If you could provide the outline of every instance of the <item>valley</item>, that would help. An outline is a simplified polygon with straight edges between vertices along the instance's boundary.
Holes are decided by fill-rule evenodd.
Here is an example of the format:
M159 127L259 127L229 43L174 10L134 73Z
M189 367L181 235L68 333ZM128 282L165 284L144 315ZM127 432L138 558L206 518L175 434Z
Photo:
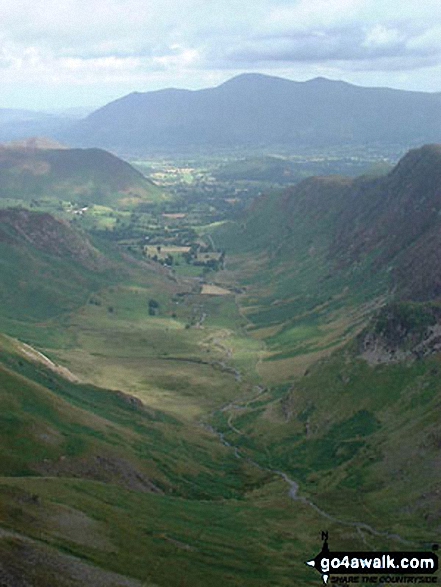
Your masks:
M94 585L195 586L280 586L316 584L317 576L303 564L318 550L321 530L328 530L338 550L429 549L439 535L439 284L438 249L441 153L433 146L411 151L393 169L353 178L332 175L287 185L264 178L215 179L213 163L136 162L137 170L111 160L100 151L70 153L79 169L57 150L20 154L5 154L7 180L0 196L0 241L2 272L0 295L0 397L1 405L0 552L4 582L44 587L56 578L56 585L80 585L92 572ZM28 170L40 177L41 193L34 196ZM390 230L402 209L401 230Z

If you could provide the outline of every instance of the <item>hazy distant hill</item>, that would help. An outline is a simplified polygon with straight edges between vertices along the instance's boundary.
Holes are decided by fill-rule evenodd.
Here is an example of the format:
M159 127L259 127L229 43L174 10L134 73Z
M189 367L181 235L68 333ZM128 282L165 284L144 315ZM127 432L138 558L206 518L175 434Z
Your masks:
M0 108L0 141L4 142L7 141L20 140L37 135L54 136L59 134L72 125L74 120L77 118L73 113L60 114L19 109Z
M227 147L259 147L273 145L320 147L342 144L394 144L409 145L441 141L441 95L379 88L362 88L343 82L317 78L304 83L257 74L243 74L216 87L197 91L170 89L144 93L135 92L104 106L73 126L63 137L66 141L83 146L98 146L121 150L204 148Z
M64 200L72 200L80 203L117 204L125 199L136 200L148 200L157 196L161 191L142 175L127 163L107 152L99 149L77 149L53 148L58 146L48 142L34 140L33 142L8 146L0 146L0 198L11 198L27 200L42 197L54 197Z
M356 161L352 158L313 158L291 159L279 156L258 156L240 159L222 165L212 173L216 178L222 181L249 181L266 182L276 184L285 184L296 183L308 177L339 174L353 176L358 176L363 174L376 175L384 174L390 168L386 162L379 162L375 164L361 160Z
M20 109L4 108L0 108L0 125L8 123L23 121L40 120L44 120L52 117L51 115L46 113L36 111Z

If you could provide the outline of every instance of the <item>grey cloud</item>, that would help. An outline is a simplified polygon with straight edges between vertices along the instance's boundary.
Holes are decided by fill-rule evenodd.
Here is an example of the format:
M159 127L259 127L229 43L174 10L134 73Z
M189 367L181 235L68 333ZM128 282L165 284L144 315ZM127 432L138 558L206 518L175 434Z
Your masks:
M65 88L86 94L90 88L104 96L104 88L114 96L136 89L155 89L166 86L189 87L207 87L243 71L263 71L288 77L307 77L316 73L364 81L378 80L417 87L417 75L424 85L439 88L439 73L423 69L435 65L441 67L441 4L439 0L401 0L398 7L397 0L299 0L224 0L220 3L212 0L46 0L39 2L28 0L0 1L0 66L3 86L29 85L29 79L37 87L50 86L54 94ZM406 71L405 76L394 72Z
M368 33L364 27L336 28L326 30L321 30L301 32L297 31L287 34L253 38L234 47L219 57L227 62L241 64L246 66L260 63L291 62L364 61L374 62L394 58L398 69L401 61L420 60L434 59L441 54L441 50L438 44L421 47L409 46L409 42L417 36L420 32L412 31L401 31L396 39L391 38L389 42L367 43Z
M388 57L382 57L376 60L356 60L347 63L347 67L342 66L342 69L361 72L405 72L423 70L423 69L440 65L440 58L439 54L433 54L431 55L412 56Z

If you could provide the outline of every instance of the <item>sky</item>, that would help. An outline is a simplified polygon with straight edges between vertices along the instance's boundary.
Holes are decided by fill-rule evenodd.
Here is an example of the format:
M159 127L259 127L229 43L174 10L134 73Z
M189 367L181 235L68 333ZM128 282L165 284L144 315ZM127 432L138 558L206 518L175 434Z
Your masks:
M196 89L217 85L239 73L258 72L302 81L321 76L366 86L382 86L421 91L441 91L441 0L181 0L0 0L0 107L51 110L73 107L96 107L134 91L148 91L169 87Z

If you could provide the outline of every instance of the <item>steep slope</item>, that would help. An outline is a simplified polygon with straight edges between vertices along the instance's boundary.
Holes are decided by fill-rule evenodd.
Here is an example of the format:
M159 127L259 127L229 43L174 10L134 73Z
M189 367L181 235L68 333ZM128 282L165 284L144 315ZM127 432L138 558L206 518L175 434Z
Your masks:
M248 252L266 258L266 263L259 268L273 274L280 273L278 282L292 281L292 296L303 285L295 283L295 275L303 268L314 267L317 287L320 282L327 287L325 281L332 283L336 275L340 281L363 269L364 288L386 276L392 289L396 289L399 295L411 299L432 299L440 294L440 265L438 261L441 205L441 146L429 145L409 152L387 176L374 179L361 177L354 179L340 177L312 178L284 191L263 196L242 219L241 223L224 225L213 235L219 245L234 253Z
M376 255L375 268L387 267L392 272L393 282L401 296L411 299L428 300L441 295L440 250L441 227L440 223L441 207L441 145L429 145L408 153L387 177L373 182L355 182L341 215L331 250L331 256L343 259L346 264L354 264L369 255Z
M218 283L242 292L237 299L243 313L249 321L248 331L256 338L265 340L267 352L258 370L265 379L281 382L305 371L310 364L334 346L342 344L362 327L371 314L389 299L425 301L437 299L440 294L441 272L439 260L439 249L441 194L441 151L438 145L430 145L409 152L387 176L374 179L365 177L353 179L339 177L311 178L285 190L264 195L236 222L225 223L212 229L212 237L217 246L226 251L227 271L219 274Z
M362 88L345 83L318 78L307 82L296 82L280 78L254 74L245 74L232 79L217 87L196 91L170 89L145 93L134 93L119 99L101 108L76 125L64 136L68 142L83 146L100 146L117 150L180 149L184 148L285 145L299 147L320 147L342 144L398 144L407 146L417 143L439 141L441 136L440 95L375 88Z
M227 441L264 467L277 468L299 484L299 499L321 513L323 523L345 526L348 532L357 530L369 549L374 536L397 540L410 549L425 549L437 541L440 525L439 505L441 476L439 467L441 390L439 372L441 344L441 313L439 248L441 196L441 148L434 144L409 152L387 176L377 179L313 178L287 190L262 197L235 226L224 224L213 232L215 242L226 249L227 269L218 282L235 286L242 311L249 320L248 332L266 344L259 370L267 387L251 401L238 402L215 414L212 421Z
M330 249L335 237L336 229L354 183L347 177L310 178L297 186L284 191L270 193L257 200L240 222L226 223L213 231L214 243L227 252L227 266L230 272L222 275L223 279L237 279L239 286L246 288L240 300L251 326L262 328L288 326L289 322L312 313L320 306L324 312L353 304L355 297L368 300L374 296L377 285L384 292L383 279L389 275L378 275L377 283L366 284L368 262L339 271L335 260L330 258Z
M431 308L420 304L402 304L388 307L355 339L340 350L310 367L303 377L298 377L288 386L273 387L270 392L243 406L241 411L229 409L216 423L228 440L265 467L277 468L299 483L299 494L322 511L323 523L330 524L339 520L349 531L357 527L369 546L373 536L383 534L389 541L398 536L402 538L401 549L406 543L409 550L424 549L436 542L440 527L439 494L441 471L439 466L440 432L441 427L440 404L441 393L439 364L441 317L439 305Z
M249 488L262 483L263 475L245 463L239 463L232 452L222 445L213 435L158 410L153 410L126 394L68 381L18 341L0 335L0 576L5 585L82 585L91 579L94 585L140 586L147 585L179 586L184 578L199 586L224 584L223 539L227 536L228 544L237 542L237 551L227 558L244 578L243 585L264 585L272 566L269 560L260 565L261 581L252 581L259 549L265 551L265 538L260 548L255 540L243 547L258 510L245 507L245 525L240 529L236 520L237 505ZM218 518L222 507L222 524L201 539L206 520ZM179 566L169 563L179 558Z
M140 492L160 494L173 490L180 495L192 498L218 499L222 496L241 496L239 478L243 473L246 482L247 466L237 468L235 460L214 438L200 427L195 428L163 411L153 409L136 398L120 391L110 391L80 382L65 369L51 362L32 347L10 337L0 334L0 377L1 427L0 460L2 475L16 477L21 475L70 477L103 482ZM226 476L221 484L215 477L215 470L223 467L225 472L237 470L238 478Z
M98 271L108 265L102 254L94 248L85 236L65 221L59 220L46 213L34 213L24 209L12 208L0 210L0 241L17 246L21 244L28 246L32 251L44 252L57 258L67 257L73 262L87 269Z
M38 213L17 209L0 210L0 244L2 271L2 278L0 284L0 319L23 322L46 319L69 311L85 302L91 292L118 279L122 267L107 258L94 247L85 235L73 229L65 222L57 220L48 214Z
M44 197L49 197L76 202L80 204L94 204L124 205L124 202L149 201L160 196L160 190L131 166L108 152L98 149L56 149L51 145L45 149L46 143L35 141L22 145L0 146L0 198L22 199L27 201Z

